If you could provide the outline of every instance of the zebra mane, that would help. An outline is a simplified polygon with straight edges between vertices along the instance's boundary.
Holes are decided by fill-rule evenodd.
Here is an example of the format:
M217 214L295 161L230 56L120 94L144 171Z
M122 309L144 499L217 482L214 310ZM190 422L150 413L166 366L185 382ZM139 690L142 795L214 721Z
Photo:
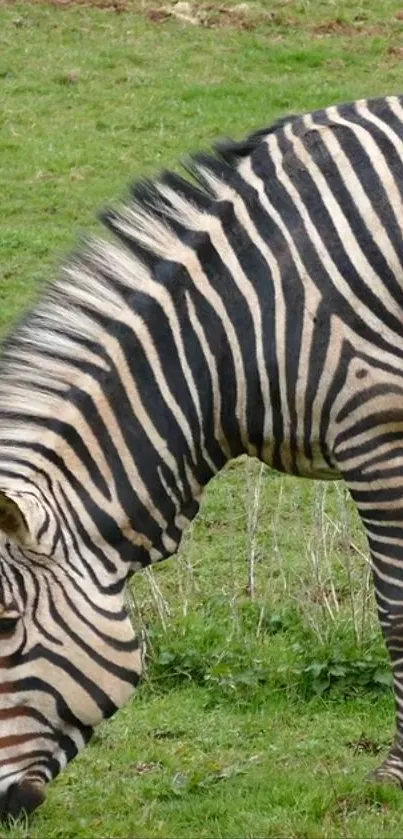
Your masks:
M127 201L117 209L107 209L99 217L115 236L115 240L93 238L71 255L61 270L59 277L48 285L37 303L11 332L3 344L0 366L0 439L15 439L22 434L17 420L24 421L24 433L30 418L49 415L59 407L62 394L72 388L86 366L93 365L106 374L111 367L103 345L100 324L108 317L117 321L128 310L127 293L141 291L161 301L167 292L164 284L155 280L159 265L171 266L171 274L180 257L180 250L193 234L208 232L205 219L212 216L219 201L234 199L238 164L260 144L265 136L279 129L295 117L289 117L252 134L241 142L226 140L219 142L210 154L196 154L183 164L189 179L167 170L154 180L142 180L132 186Z
M222 158L231 165L236 166L244 158L252 154L255 149L262 141L266 137L298 118L298 115L289 115L279 119L271 125L262 129L257 130L241 141L234 141L229 138L217 142L214 147L216 154Z

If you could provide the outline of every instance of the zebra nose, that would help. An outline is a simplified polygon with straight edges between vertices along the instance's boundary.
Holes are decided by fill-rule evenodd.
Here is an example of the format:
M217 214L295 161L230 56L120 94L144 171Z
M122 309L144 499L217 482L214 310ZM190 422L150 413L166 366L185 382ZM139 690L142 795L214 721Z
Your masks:
M45 798L45 794L44 785L22 780L20 783L11 785L5 794L0 797L0 819L4 821L10 818L17 818L23 815L29 815L41 805Z

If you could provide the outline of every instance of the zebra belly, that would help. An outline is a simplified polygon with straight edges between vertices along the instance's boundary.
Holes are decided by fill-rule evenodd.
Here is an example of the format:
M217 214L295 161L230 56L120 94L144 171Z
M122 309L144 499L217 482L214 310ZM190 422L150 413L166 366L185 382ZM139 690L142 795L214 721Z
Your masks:
M303 478L318 480L339 480L343 477L337 467L332 465L329 460L324 457L320 444L312 445L311 457L307 457L302 445L297 447L289 440L285 440L277 447L271 442L265 445L263 450L261 459L265 464L279 472Z

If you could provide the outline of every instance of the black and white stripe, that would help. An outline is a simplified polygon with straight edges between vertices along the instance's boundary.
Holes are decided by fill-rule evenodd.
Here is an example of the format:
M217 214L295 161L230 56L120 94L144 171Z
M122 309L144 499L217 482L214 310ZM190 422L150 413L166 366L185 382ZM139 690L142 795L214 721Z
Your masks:
M313 478L346 479L368 534L381 622L394 666L398 737L377 776L403 781L403 260L403 99L392 97L325 109L302 117L290 117L240 143L222 142L214 155L197 155L188 162L188 179L166 171L158 180L136 184L124 206L107 210L102 217L115 238L91 242L71 258L58 279L6 342L0 369L0 525L3 535L0 563L0 789L3 814L34 809L43 799L43 787L88 740L94 726L126 701L140 675L141 654L124 608L124 583L133 570L176 553L185 525L195 516L205 484L231 458L245 452L284 472Z

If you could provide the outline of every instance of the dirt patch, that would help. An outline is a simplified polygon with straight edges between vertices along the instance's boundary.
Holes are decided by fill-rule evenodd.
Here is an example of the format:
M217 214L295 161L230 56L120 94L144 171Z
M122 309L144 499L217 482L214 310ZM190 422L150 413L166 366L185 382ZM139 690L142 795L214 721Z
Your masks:
M264 2L241 2L230 5L209 0L169 0L162 2L156 0L26 0L27 5L47 5L62 9L67 9L75 6L100 9L111 13L136 13L156 25L160 25L172 20L183 26L201 27L210 29L229 28L252 31L262 29L271 36L270 43L278 43L284 40L290 31L304 31L314 39L341 38L348 39L372 36L395 36L402 32L403 10L399 10L389 21L369 22L365 13L356 13L350 22L338 17L313 23L305 18L290 13L296 0L281 0L274 10L266 10ZM392 57L401 59L401 47L392 45L387 52ZM21 0L0 0L0 6L16 6ZM19 15L14 22L16 26L23 26L25 20Z
M266 10L260 4L243 2L233 5L218 4L213 2L194 2L190 0L179 0L173 2L146 9L145 13L149 20L157 24L172 20L176 20L182 24L210 28L231 27L239 29L254 30L268 25L284 32L277 37L282 40L288 30L306 30L315 38L321 39L333 37L352 38L359 36L370 36L383 35L390 30L391 23L403 20L403 12L397 14L392 22L369 23L365 14L357 14L352 21L346 21L340 18L330 19L312 24L302 18L285 14L281 10L273 11ZM295 0L283 0L282 6L286 7L292 4ZM66 0L54 0L54 2L66 2Z
M259 6L248 3L240 3L232 6L220 5L211 2L198 4L192 3L185 0L178 0L177 3L149 9L146 13L147 17L154 23L163 23L171 19L176 20L180 23L208 28L233 27L237 29L253 30L264 24L275 22L273 12L262 10Z
M357 36L380 35L384 34L387 28L386 24L380 23L375 25L367 23L365 18L360 17L352 22L348 22L340 19L329 20L314 25L310 27L310 31L314 37L319 38L335 37L352 38Z
M181 0L171 3L153 5L151 0L105 0L45 0L48 5L61 8L76 6L91 8L96 8L118 13L127 12L136 12L147 17L152 22L158 24L171 20L176 20L183 24L213 28L231 26L241 29L254 29L263 24L271 23L275 17L274 13L267 11L258 4L242 2L232 5L218 4L214 2L204 2L198 3ZM20 0L0 0L0 6L13 6L18 4ZM28 0L28 4L33 5L43 4L43 0ZM295 0L284 0L285 4Z
M403 60L403 46L397 46L391 45L387 50L387 54L391 56L400 60Z

